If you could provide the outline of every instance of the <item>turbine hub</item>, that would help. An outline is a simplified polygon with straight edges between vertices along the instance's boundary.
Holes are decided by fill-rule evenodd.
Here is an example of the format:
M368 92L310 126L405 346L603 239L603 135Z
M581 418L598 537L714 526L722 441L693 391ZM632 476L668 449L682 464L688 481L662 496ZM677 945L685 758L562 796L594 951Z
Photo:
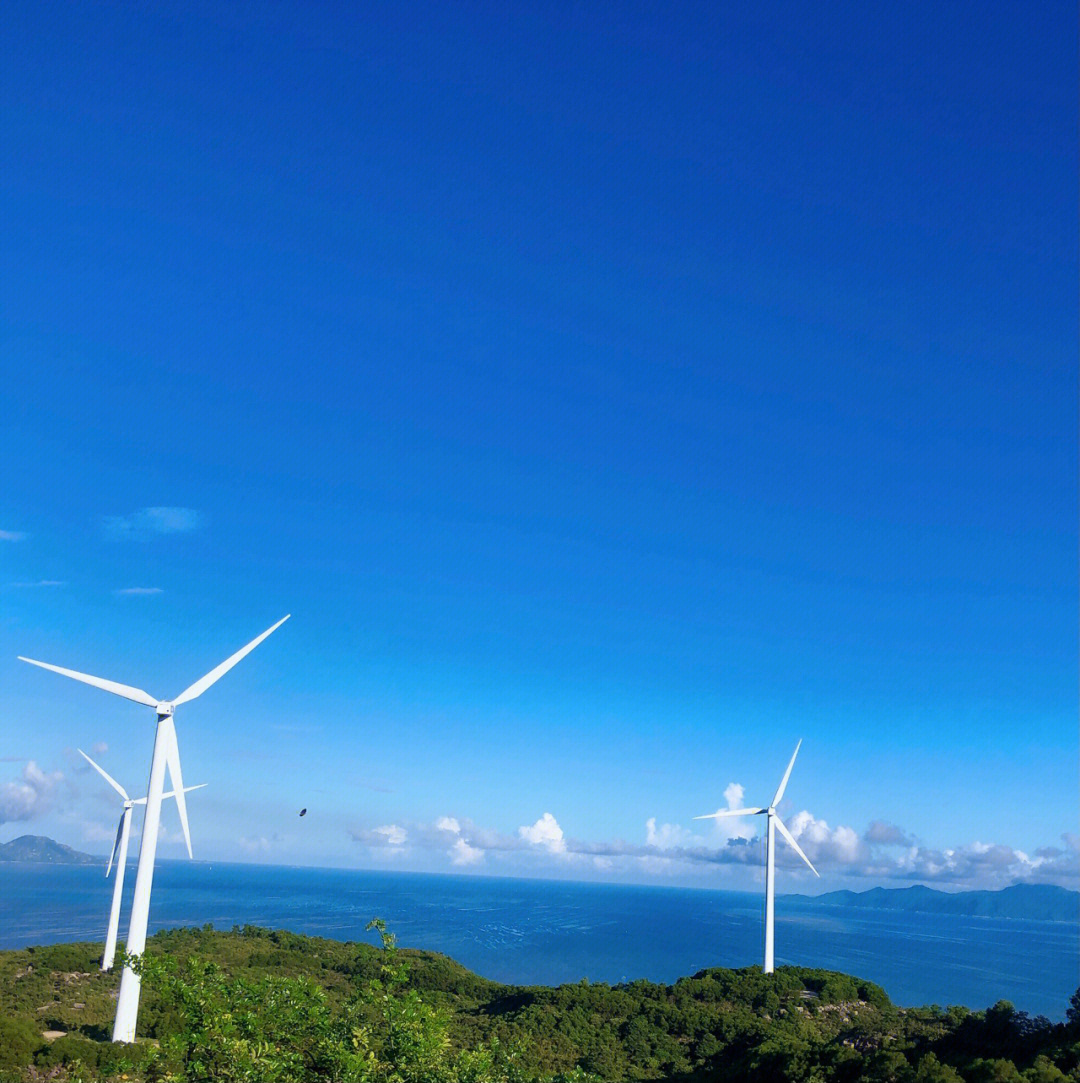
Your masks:
M174 708L171 702L162 701L157 704L155 709L159 718L172 716L174 712Z

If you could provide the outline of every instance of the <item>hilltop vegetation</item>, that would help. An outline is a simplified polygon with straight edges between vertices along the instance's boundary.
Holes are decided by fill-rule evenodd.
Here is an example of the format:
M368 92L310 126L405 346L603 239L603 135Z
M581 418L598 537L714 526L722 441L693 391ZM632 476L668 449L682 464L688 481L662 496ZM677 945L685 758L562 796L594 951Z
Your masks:
M767 977L758 968L708 969L668 986L640 981L614 987L584 982L557 988L507 986L482 979L440 954L396 949L387 935L382 949L247 926L219 933L209 927L161 932L148 942L139 1033L151 1039L129 1047L109 1043L118 976L98 972L99 947L92 944L55 945L0 953L0 1080L248 1080L261 1083L337 1080L361 1083L526 1083L542 1080L666 1080L675 1083L762 1081L939 1083L1080 1082L1080 992L1074 997L1066 1024L1031 1018L1002 1002L981 1013L959 1008L897 1009L874 984L834 972L786 967Z

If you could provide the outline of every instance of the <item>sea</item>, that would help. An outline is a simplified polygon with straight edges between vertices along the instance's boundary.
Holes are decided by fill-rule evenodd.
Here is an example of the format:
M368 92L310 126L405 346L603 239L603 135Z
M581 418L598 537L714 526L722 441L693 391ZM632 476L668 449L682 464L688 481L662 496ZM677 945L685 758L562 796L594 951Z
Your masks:
M340 940L378 942L365 928L371 918L381 917L400 945L442 952L485 978L520 985L647 980L669 983L709 966L742 967L761 962L764 908L761 894L664 887L393 872L163 861L156 870L149 931L210 923L219 930L248 923ZM1005 999L1022 1011L1059 1021L1080 982L1080 931L1075 923L915 913L814 904L793 896L778 896L776 904L776 962L843 971L880 984L898 1006L961 1004L978 1010ZM5 863L0 866L0 949L69 941L103 940L113 884L98 866ZM127 876L121 940L134 881L133 867Z

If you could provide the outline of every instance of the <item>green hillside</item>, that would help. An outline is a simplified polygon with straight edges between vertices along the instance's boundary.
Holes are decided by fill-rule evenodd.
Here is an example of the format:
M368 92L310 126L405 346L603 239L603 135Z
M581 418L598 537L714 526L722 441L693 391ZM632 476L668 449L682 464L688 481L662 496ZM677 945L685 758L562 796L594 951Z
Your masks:
M8 861L53 864L91 864L104 863L102 858L81 852L45 836L24 835L0 845L0 861Z
M247 926L220 933L209 927L158 933L148 944L138 1045L126 1048L109 1043L118 977L97 971L99 944L68 944L0 952L0 1080L242 1080L262 1083L337 1080L358 1083L525 1083L542 1080L793 1081L859 1081L1080 1082L1080 992L1073 999L1067 1024L1032 1019L1003 1002L981 1013L959 1008L898 1009L878 986L843 974L788 966L767 977L758 968L706 970L668 986L641 981L615 987L587 982L555 988L506 986L480 978L443 955L395 948L389 936L381 949Z

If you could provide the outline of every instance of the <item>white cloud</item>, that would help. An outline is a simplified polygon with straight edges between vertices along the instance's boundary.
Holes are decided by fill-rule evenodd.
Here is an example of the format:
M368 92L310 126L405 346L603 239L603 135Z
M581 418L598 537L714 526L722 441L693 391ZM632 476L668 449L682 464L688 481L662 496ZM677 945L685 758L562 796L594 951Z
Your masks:
M755 818L749 815L742 817L721 817L714 820L713 825L715 837L724 840L741 840L748 841L758 836L759 828ZM732 810L744 808L744 787L736 782L731 782L725 789L723 794L728 810Z
M1008 886L1018 881L1043 882L1073 885L1080 871L1080 855L1070 842L1071 836L1062 835L1065 847L1040 847L1032 858L1026 852L1001 844L989 844L978 841L952 848L940 850L913 844L898 857L880 859L875 853L865 868L859 870L862 874L894 879L993 888Z
M832 845L836 847L842 859L855 860L862 852L860 840L856 832L848 826L838 826L833 833L831 841Z
M119 596L145 596L158 595L163 593L163 589L156 587L130 587L116 590L114 593Z
M377 836L381 836L386 840L386 844L392 847L403 846L407 839L407 833L405 829L397 825L391 824L374 828L374 832Z
M191 508L158 506L145 508L127 515L106 517L101 521L106 532L116 537L148 537L154 535L190 532L198 528L202 522L201 512Z
M11 781L0 786L0 823L30 820L47 812L52 808L58 786L65 780L61 771L49 773L43 772L34 760L29 760L23 768L21 781Z
M867 846L854 830L841 825L833 831L825 820L816 820L810 812L802 810L786 824L791 833L814 864L853 865L869 857ZM797 855L792 854L788 864L800 861ZM777 852L787 850L791 849L780 844Z
M898 839L910 839L902 829L886 824L888 830L869 828L861 835L848 825L833 827L804 809L786 822L791 832L820 872L881 881L922 881L960 887L1003 887L1020 880L1072 885L1080 874L1080 838L1070 834L1062 835L1062 847L1040 847L1032 855L1005 845L979 842L940 851L913 843L898 854ZM653 875L674 874L705 865L744 865L760 869L764 857L760 839L727 838L721 846L700 845L675 825L656 826L655 820L647 822L647 844L638 846L617 840L606 843L567 842L567 855L586 854L612 862L612 868L635 869ZM778 838L777 859L789 873L810 875L796 853Z
M24 532L3 530L0 530L0 541L6 541L15 542L23 540L28 536Z
M462 837L458 837L450 851L451 860L454 865L463 866L478 864L484 860L485 851L471 845Z
M447 852L452 864L456 866L466 866L473 865L483 862L485 855L485 849L481 846L471 844L462 834L462 825L456 817L442 816L434 823L435 832L457 836Z
M633 843L622 840L588 841L567 838L554 816L547 811L535 823L519 827L515 835L504 835L494 829L481 827L464 817L443 815L432 822L352 830L354 840L393 856L422 850L443 855L448 864L460 867L477 865L493 854L505 869L517 865L534 867L542 861L575 862L600 874L624 875L682 876L714 866L744 866L760 872L764 856L759 817L736 818L751 827L750 837L739 836L702 838L677 824L658 823L655 816L646 821L644 842ZM910 836L900 828L876 820L861 834L846 824L834 828L805 809L784 822L821 874L878 881L922 881L960 887L1001 887L1019 880L1072 884L1080 874L1080 836L1062 835L1062 845L1037 848L1030 853L1001 845L978 842L945 850L930 849L912 841L910 846L899 845ZM789 890L799 890L811 875L793 849L778 837L777 860L794 880ZM741 791L733 783L724 796L738 808Z
M10 585L16 588L56 587L62 587L67 586L67 581L51 580L44 580L21 582L17 582Z
M566 849L566 844L562 830L552 814L546 811L534 825L519 827L518 833L521 838L532 845L545 847L551 853L564 853Z
M374 841L379 842L383 845L391 847L399 847L404 845L408 837L407 830L395 824L377 826L370 833Z
M254 837L242 837L238 840L241 848L247 853L252 854L268 853L271 848L270 840L265 836L258 836Z
M664 850L687 844L694 838L691 832L677 824L662 824L658 829L655 816L646 820L646 843L659 849Z
M361 844L372 848L383 849L393 852L400 851L405 845L408 839L408 832L405 828L395 824L386 824L371 829L359 828L350 829L350 834L353 839Z
M91 750L96 754L100 755L106 753L109 747L107 743L103 741L98 741L91 746Z

